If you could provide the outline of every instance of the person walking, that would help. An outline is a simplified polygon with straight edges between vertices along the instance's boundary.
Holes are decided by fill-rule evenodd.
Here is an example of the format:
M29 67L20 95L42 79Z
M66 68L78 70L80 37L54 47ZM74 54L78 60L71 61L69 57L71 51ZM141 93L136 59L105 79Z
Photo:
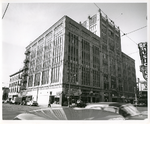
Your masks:
M48 107L51 107L51 96L49 96L49 100Z

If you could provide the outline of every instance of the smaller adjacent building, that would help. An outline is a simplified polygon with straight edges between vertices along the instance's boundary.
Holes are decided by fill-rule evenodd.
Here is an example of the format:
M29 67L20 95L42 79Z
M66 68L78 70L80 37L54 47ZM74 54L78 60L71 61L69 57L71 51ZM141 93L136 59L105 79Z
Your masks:
M2 100L4 101L8 100L8 98L9 88L7 87L2 87Z
M20 90L22 77L23 69L22 69L17 72L11 75L10 76L9 91L9 99L14 99L14 97L16 97L20 96Z

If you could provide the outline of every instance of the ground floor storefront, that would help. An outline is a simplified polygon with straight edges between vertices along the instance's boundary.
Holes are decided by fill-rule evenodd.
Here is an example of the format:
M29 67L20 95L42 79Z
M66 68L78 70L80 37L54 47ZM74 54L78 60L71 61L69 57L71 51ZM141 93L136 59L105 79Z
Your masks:
M71 105L71 103L76 103L78 99L79 100L84 101L82 102L87 103L106 102L125 102L127 95L126 93L125 97L123 92L114 92L109 90L105 90L97 88L93 88L85 86L70 85L68 84L63 85L59 84L60 85L50 86L44 86L33 88L29 88L21 94L23 95L21 96L31 96L33 101L36 101L39 105L58 104L62 106L64 106L68 105L68 101ZM130 95L130 100L132 100L131 97Z

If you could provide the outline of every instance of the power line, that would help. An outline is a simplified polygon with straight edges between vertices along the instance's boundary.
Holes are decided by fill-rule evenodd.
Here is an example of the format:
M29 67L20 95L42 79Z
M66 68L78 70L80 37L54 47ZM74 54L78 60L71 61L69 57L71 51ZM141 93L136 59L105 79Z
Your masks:
M138 51L136 51L134 52L127 55L130 55L136 53L138 53Z
M95 3L93 4L99 8Z
M9 2L6 7L5 11L2 17L2 19L3 19L8 8L9 4Z
M94 3L94 5L100 9L102 13L103 12L105 14L99 7L99 6Z
M137 43L128 36L126 35L136 31L146 27L148 26L143 26L145 27L142 27L133 31L132 31L128 33L124 33L124 32L120 30L123 34L123 37L125 35L133 42L137 45L139 45ZM99 6L94 3L94 5L100 9ZM105 14L102 10L101 11Z
M133 42L137 45L139 44L137 43L128 36L126 34L126 38L127 37ZM124 35L125 33L124 32L120 30Z
M148 26L144 26L144 27L139 28L130 32L126 33L125 32L122 36L135 32Z

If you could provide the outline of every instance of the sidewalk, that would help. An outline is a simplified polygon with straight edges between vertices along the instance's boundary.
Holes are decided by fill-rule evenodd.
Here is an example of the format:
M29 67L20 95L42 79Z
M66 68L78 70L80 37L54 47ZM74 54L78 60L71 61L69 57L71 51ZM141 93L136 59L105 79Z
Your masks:
M61 105L57 104L51 104L51 107L63 107ZM37 107L42 108L51 108L47 106L49 105L40 105Z
M67 106L62 106L59 104L51 104L52 109L53 108L64 107L69 107ZM37 107L42 108L51 108L46 105L40 105ZM73 104L71 105L69 106L71 107L75 107L77 105Z

